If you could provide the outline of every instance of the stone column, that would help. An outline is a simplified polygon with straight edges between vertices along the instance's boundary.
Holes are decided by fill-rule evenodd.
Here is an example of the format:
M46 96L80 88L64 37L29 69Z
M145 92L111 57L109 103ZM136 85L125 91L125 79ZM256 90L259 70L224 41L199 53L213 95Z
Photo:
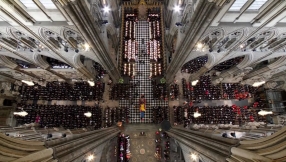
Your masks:
M107 70L109 75L112 79L116 81L120 78L120 73L116 65L112 60L104 44L101 39L100 34L87 6L86 5L85 1L79 0L75 0L71 1L67 0L57 0L58 2L64 10L68 15L73 23L75 24L75 26L82 35L87 41L91 48L91 49L98 58L103 67Z
M54 151L54 157L60 161L73 161L82 157L87 153L92 150L105 143L111 139L117 136L117 134L121 131L115 127L110 127L112 128L107 128L99 130L92 131L79 134L72 135L64 138L58 139L51 141L46 141L46 146L48 147L52 147Z
M186 149L189 148L189 150L194 150L208 159L210 159L214 161L225 161L226 159L230 154L230 150L232 146L236 146L239 141L234 139L227 139L222 137L214 136L211 134L196 131L188 130L184 128L171 128L168 132L167 130L168 135L175 139L182 145L182 144L188 148L184 148L184 150L188 150ZM191 156L189 155L184 155L187 156ZM187 153L186 151L183 153Z
M201 76L205 73L211 69L206 68L208 67L203 66L200 70L195 73L191 75L190 74L189 81L191 82L199 79L200 77Z
M196 6L195 10L191 16L190 21L193 24L186 24L184 28L185 36L183 37L179 47L176 48L175 56L169 65L167 69L168 72L166 77L167 79L167 83L173 82L172 81L175 75L179 70L185 61L188 56L191 52L202 35L209 26L211 22L211 21L221 9L227 1L218 0L216 1L206 1L208 0L202 1L203 0L197 2L190 7L192 7Z

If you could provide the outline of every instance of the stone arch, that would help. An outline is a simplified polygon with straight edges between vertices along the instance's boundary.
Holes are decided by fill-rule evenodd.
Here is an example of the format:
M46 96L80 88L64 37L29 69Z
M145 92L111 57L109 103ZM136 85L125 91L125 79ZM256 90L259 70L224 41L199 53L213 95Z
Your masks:
M268 42L260 46L260 50L263 51L275 51L279 49L281 44L285 44L286 40L286 32L284 33L282 33L275 37L276 38L269 39L265 42ZM278 33L277 31L276 33Z
M247 29L244 28L240 28L225 35L223 39L221 39L221 41L216 44L216 48L218 49L218 53L223 50L225 50L233 48L237 43L238 42L242 39L245 34L245 30Z
M1 32L0 35L0 41L8 47L14 50L20 49L20 47L25 49L26 47L24 45L20 44L18 40L14 38L7 34Z
M219 28L217 29L216 29L208 33L201 38L199 42L203 44L204 46L207 45L209 46L207 47L211 50L210 53L212 50L216 45L216 44L224 38L225 32L223 28Z
M269 65L267 66L271 69L273 69L279 67L283 65L286 65L286 56L282 56L284 57L281 57L276 61Z
M49 68L50 66L48 62L44 60L40 54L35 53L33 56L34 61L39 65L41 65L42 68L45 69Z
M253 53L250 53L246 54L242 62L241 62L236 66L240 69L242 69L248 66L250 66L250 65L254 58Z
M85 51L85 47L86 41L81 34L77 31L73 29L66 27L64 27L62 31L62 36L63 34L65 41L66 39L68 43L74 48L76 53L80 52L79 51L83 52Z
M215 55L212 53L208 53L207 56L208 56L208 60L206 64L205 65L206 68L209 69L213 66L214 66L216 59Z
M44 41L48 43L56 49L58 50L62 50L67 51L69 49L74 50L74 48L69 44L67 40L66 40L59 34L47 28L43 27L42 26L39 30L40 35L44 40Z
M1 63L8 67L12 69L15 69L18 65L13 61L7 58L6 56L0 55L0 63Z
M49 54L48 56L44 55L40 55L40 58L46 62L48 64L46 65L54 69L63 68L68 69L66 68L71 68L74 66L72 65L71 64L66 62L67 61L61 61L63 60L53 57L52 58Z
M32 50L37 50L38 52L42 52L41 51L46 49L46 47L38 40L28 34L25 33L15 28L11 27L8 27L10 28L7 28L9 35L10 35L16 39L19 40L19 45L21 46L25 46L27 50L28 49L34 51Z
M32 63L30 62L25 61L27 60L15 58L13 57L5 56L1 56L1 61L4 61L4 65L6 63L8 67L15 67L14 63L15 65L16 63L16 67L19 66L23 68L36 68L39 66L37 65L33 62Z
M88 71L89 71L94 75L96 79L100 79L101 76L105 74L107 74L107 72L104 68L104 66L102 66L102 64L98 62L94 59L87 56L78 54L78 55L75 56L74 59L75 64L77 64L77 66L83 66L88 65L86 66Z
M73 58L73 64L76 66L74 67L78 69L79 68L85 67L84 66L80 58L82 56L80 54L76 54Z
M279 63L278 64L282 62L280 61L281 62L277 62L277 61L281 59L282 58L284 57L282 56L277 56L279 57L274 57L271 59L264 60L260 60L253 65L253 69L252 72L258 70L262 69L263 68L275 65L275 64L272 63L275 63L276 61L276 64ZM282 61L283 63L283 58Z
M254 36L250 38L243 44L245 50L246 49L252 50L254 51L266 42L272 38L276 35L277 35L277 30L273 28L267 30L265 30L258 33Z

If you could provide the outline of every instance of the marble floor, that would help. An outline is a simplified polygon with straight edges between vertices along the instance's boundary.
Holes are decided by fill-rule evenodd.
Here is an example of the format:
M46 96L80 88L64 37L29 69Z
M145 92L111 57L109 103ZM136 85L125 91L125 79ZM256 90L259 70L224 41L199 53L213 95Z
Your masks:
M160 127L160 125L150 124L128 124L123 126L122 131L125 135L129 135L130 137L130 147L131 155L130 162L164 162L163 157L159 158L158 159L155 155L156 144L155 142L156 136L156 132ZM171 140L170 143L170 160L167 162L172 162L176 161L179 162L183 162L183 160L181 160L180 154L174 150L177 150L177 146L174 141ZM114 151L113 149L116 145L113 141L108 152L108 158L106 158L108 162L114 162L116 161L114 157ZM164 150L164 144L165 140L162 139L161 145L161 149ZM144 136L140 135L141 131L145 132Z

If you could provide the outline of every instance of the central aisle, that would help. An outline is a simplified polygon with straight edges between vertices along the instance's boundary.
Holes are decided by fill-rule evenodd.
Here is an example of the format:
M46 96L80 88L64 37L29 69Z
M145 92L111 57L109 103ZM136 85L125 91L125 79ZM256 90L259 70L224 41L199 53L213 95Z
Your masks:
M130 109L130 114L129 123L153 123L153 110L152 112L153 107L164 106L168 106L168 102L164 101L156 100L153 97L153 90L151 80L149 77L150 75L150 60L149 56L147 52L147 45L149 41L149 25L148 21L138 21L136 27L136 40L138 47L138 53L136 65L136 74L134 78L130 83L131 84L135 85L136 86L131 86L130 90L131 94L130 100L120 100L119 102L121 107L129 107ZM146 109L145 118L142 122L140 118L139 105L138 101L141 94L144 94L146 99Z

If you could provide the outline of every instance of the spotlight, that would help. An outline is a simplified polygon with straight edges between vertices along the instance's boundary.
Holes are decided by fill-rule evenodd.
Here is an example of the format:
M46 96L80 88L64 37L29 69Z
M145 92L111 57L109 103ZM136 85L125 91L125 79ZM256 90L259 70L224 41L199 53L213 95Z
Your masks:
M194 161L195 160L197 159L197 155L193 153L192 155L191 153L191 157Z
M256 82L251 86L255 87L258 87L266 83L264 82L266 81L262 81L258 82Z
M196 118L202 115L198 112L194 112L194 118Z
M93 87L95 85L94 81L91 81L89 80L87 81L89 85Z
M85 43L84 46L85 51L89 51L89 47L90 48L89 44Z
M110 8L107 6L106 5L103 9L103 10L105 13L110 11Z
M75 52L78 53L80 51L77 49L75 49Z
M196 86L196 84L197 84L199 80L194 80L196 81L192 81L191 85L192 83L192 86Z
M90 161L94 159L94 154L93 156L92 154L88 156L87 159L89 161Z
M92 116L91 112L88 112L83 114L87 117L91 117Z
M33 86L34 85L33 81L31 81L21 80L21 82L25 83L29 86Z
M201 49L203 46L203 44L202 43L198 43L197 46L197 48Z
M260 110L258 113L259 115L264 116L269 114L273 114L273 112L271 111Z
M175 6L174 9L175 12L179 12L181 10L180 6Z
M25 111L20 111L22 112L15 112L12 114L24 117L25 116L29 114Z

